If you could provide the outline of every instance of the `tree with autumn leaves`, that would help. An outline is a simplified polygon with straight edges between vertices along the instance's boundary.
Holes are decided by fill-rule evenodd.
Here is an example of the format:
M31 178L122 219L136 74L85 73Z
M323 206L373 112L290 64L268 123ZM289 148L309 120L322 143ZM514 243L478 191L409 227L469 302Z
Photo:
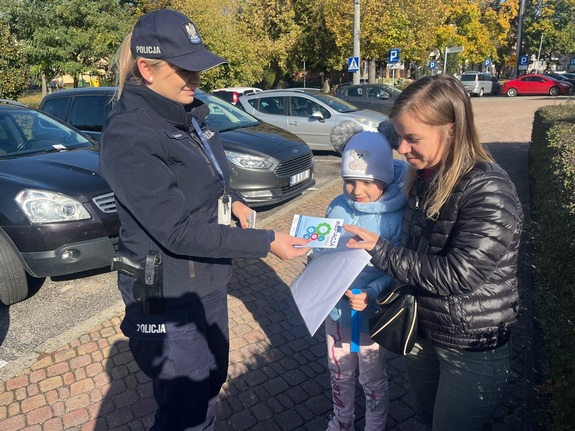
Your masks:
M60 74L77 75L88 72L104 74L112 82L111 67L116 49L125 35L141 15L155 9L170 8L178 10L191 17L198 27L207 47L227 59L230 64L203 73L203 89L210 90L217 87L237 85L257 85L267 88L273 88L301 73L305 66L306 71L329 76L330 72L339 71L344 75L348 57L353 55L354 2L359 1L361 12L361 58L369 63L369 79L375 79L376 67L384 68L389 48L400 48L402 61L415 65L425 72L432 53L443 54L446 47L463 46L464 52L449 56L448 72L453 73L482 64L488 58L501 70L509 56L514 53L518 23L519 0L316 0L148 0L0 0L0 19L25 53L29 69L50 79ZM556 53L575 54L575 0L527 0L522 51L527 55L538 53L539 43L543 40L542 56L549 59Z
M0 99L16 99L29 86L29 72L26 61L23 44L18 42L16 38L10 32L8 26L4 24L0 20L0 77Z
M551 61L555 58L571 54L570 58L575 58L575 0L526 0L526 8L523 41L525 55L533 55L538 57L542 60Z

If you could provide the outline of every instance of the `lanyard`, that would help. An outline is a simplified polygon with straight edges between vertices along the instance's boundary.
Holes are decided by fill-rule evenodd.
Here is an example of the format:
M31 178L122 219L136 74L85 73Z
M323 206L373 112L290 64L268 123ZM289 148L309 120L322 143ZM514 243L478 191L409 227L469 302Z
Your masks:
M192 115L191 117L193 126L201 142L201 146L204 152L208 158L214 166L220 178L221 183L223 188L223 195L226 196L226 187L225 178L222 170L216 158L199 125L196 119Z

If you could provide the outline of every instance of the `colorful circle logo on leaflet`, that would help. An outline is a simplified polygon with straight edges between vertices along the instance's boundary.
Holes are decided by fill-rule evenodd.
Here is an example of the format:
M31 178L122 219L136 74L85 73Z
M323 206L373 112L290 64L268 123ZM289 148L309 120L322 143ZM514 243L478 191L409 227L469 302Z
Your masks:
M321 223L316 226L308 226L306 230L306 234L304 234L304 238L313 240L318 241L325 241L325 236L329 234L332 230L331 226L327 223Z

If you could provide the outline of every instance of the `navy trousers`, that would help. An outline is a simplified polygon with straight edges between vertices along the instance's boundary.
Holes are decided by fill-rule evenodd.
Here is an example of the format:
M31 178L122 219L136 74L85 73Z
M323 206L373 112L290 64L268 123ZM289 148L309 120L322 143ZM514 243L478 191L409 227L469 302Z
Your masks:
M137 364L146 375L152 379L154 396L158 406L152 431L181 431L212 430L215 422L214 408L218 394L227 377L229 353L229 337L227 299L227 293L225 287L190 303L184 308L180 306L168 310L162 314L148 315L127 312L121 328L129 338L129 346Z

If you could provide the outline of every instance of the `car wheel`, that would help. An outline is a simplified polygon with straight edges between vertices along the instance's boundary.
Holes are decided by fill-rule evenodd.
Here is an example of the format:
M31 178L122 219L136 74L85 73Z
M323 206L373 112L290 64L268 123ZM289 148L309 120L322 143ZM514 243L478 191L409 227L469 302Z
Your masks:
M4 237L0 234L0 302L6 305L12 305L25 299L28 295L28 282L26 273L17 255Z
M560 91L558 87L551 87L549 91L549 95L554 96L556 96L560 94Z
M484 93L484 89L482 88L481 88L478 94L479 97L483 97Z
M508 97L514 97L518 94L516 89L514 88L509 88L506 93Z

